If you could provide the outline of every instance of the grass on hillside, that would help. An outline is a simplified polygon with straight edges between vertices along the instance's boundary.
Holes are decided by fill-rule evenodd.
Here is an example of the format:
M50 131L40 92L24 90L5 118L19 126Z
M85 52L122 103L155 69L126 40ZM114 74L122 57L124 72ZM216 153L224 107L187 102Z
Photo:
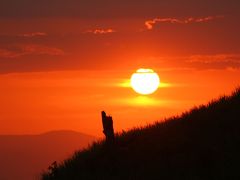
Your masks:
M231 96L223 96L216 100L212 101L206 105L202 105L194 108L178 117L174 117L167 119L163 122L156 122L155 124L140 128L133 129L116 135L116 140L113 145L109 145L104 141L96 142L86 149L77 152L70 158L59 164L54 165L46 172L42 174L42 180L88 180L92 179L97 180L123 180L171 179L187 179L191 180L220 179L240 179L240 97L240 88L233 92Z

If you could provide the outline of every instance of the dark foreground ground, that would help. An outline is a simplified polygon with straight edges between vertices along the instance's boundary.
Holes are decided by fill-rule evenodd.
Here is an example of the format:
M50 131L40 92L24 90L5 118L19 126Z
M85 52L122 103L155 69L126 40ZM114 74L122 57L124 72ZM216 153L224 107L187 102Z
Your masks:
M114 145L107 145L104 141L95 143L89 148L83 151L77 152L72 157L57 165L52 167L49 171L42 175L42 180L139 180L160 179L167 180L172 179L203 180L240 179L240 90L236 90L231 96L225 96L211 102L207 105L201 106L183 114L179 117L175 117L168 119L164 122L157 123L153 125L124 132L116 137Z

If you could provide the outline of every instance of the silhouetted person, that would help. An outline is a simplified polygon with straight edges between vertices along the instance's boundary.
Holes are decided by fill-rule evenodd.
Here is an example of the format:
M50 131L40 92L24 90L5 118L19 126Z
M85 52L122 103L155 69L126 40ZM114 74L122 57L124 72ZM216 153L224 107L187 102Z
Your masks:
M103 110L102 112L102 120L103 128L103 132L106 137L107 144L108 143L112 143L114 140L114 132L113 125L113 121L111 116L107 116L105 112Z

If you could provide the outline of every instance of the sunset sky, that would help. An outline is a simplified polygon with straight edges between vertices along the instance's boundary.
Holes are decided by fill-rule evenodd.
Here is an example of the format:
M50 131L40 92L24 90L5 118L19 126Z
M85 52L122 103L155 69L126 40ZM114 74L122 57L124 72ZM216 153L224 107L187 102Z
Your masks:
M240 84L240 0L182 0L180 4L178 0L123 0L119 1L97 0L40 0L1 0L0 5L0 128L0 134L35 134L53 130L60 130L64 129L73 130L97 136L102 136L101 117L100 111L104 110L113 117L115 129L119 131L148 124L167 117L178 114L194 106L207 102L224 94L228 94ZM161 81L159 89L152 95L142 96L133 91L129 83L132 74L139 68L150 68L157 72Z

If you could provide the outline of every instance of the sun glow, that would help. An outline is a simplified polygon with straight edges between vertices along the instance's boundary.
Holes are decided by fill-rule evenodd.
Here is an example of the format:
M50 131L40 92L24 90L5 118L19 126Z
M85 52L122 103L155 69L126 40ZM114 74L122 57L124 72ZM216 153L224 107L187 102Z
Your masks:
M158 74L151 69L139 69L132 75L131 80L131 85L135 92L136 92L143 95L148 95L154 93L158 88L160 84L160 80Z

